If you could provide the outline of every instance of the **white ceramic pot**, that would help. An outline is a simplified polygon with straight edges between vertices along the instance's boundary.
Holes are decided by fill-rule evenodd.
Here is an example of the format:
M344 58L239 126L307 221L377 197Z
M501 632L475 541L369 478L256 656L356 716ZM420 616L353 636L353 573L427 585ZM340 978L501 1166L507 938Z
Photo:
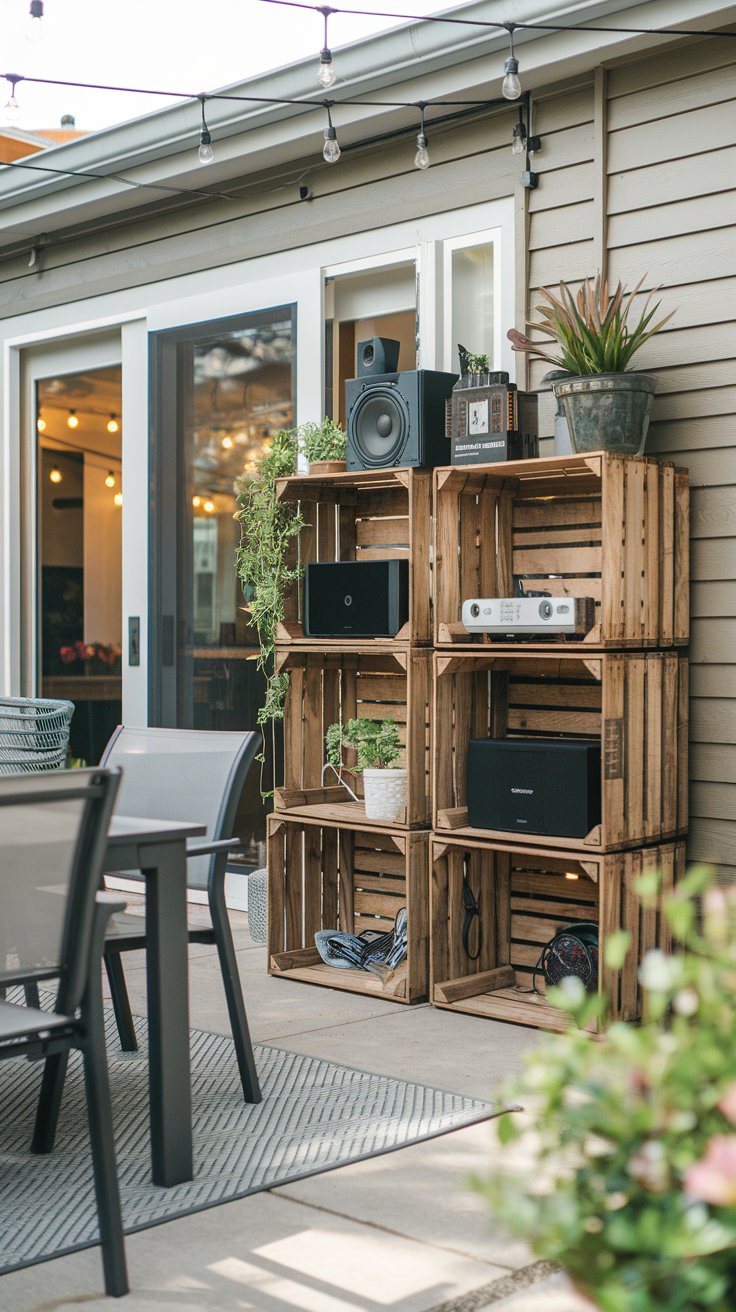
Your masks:
M367 819L403 821L405 817L406 799L406 768L383 769L367 768L363 772L365 811Z

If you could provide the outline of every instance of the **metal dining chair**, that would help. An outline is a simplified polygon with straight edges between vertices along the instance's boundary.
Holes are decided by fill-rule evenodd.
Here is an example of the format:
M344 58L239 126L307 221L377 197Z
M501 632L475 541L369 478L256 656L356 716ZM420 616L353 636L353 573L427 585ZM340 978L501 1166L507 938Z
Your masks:
M11 775L59 770L65 766L71 721L74 711L74 704L68 701L37 698L20 698L0 697L0 775Z
M0 1002L0 1061L16 1058L45 1061L36 1131L43 1119L72 1049L82 1053L101 1248L106 1292L117 1297L127 1293L128 1287L106 1059L100 965L109 915L125 906L124 900L99 892L109 823L120 778L119 772L97 769L0 780L0 983L5 987L43 982L54 987L55 1000L48 1011L4 1001ZM54 1142L42 1146L35 1131L32 1151L49 1151Z
M225 878L228 852L239 849L239 841L232 836L242 787L261 740L256 732L224 732L119 726L111 737L101 762L105 766L122 766L123 777L116 809L117 814L156 819L192 820L206 825L206 838L188 846L188 886L206 892L212 925L189 928L189 942L216 945L244 1097L251 1104L262 1100L225 898ZM112 918L105 945L105 962L122 1048L129 1051L137 1045L122 964L122 954L145 947L145 918L132 914ZM139 872L130 872L130 878L140 877Z

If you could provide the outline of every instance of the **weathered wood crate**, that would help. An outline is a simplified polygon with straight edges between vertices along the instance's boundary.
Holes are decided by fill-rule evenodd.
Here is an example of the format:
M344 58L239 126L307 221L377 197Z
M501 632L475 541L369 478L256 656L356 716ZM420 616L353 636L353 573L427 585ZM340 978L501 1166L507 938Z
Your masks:
M417 828L431 824L431 652L427 650L383 647L361 652L295 648L278 650L275 667L290 674L284 720L284 785L275 792L276 810L294 812L307 818L324 818L347 824L354 820L383 829L387 823L366 821L363 801L354 802L329 769L322 780L325 757L325 734L329 725L342 719L392 719L397 725L402 746L398 766L407 768L407 804L403 820L389 823L388 828ZM362 775L344 771L344 778L360 799L363 795Z
M314 562L365 561L404 558L409 561L409 618L391 641L413 645L429 645L432 641L430 550L432 471L409 469L390 469L315 476L300 476L278 481L278 497L300 508L306 524L294 545L294 558L303 566ZM304 590L303 581L293 586L286 600L285 618L276 635L279 645L307 644L324 647L326 640L341 649L370 643L385 644L388 639L311 639L305 636L303 621Z
M271 814L267 826L269 887L269 971L272 975L377 996L404 1003L424 1001L428 995L428 832L379 831L357 823L311 822L289 815ZM408 955L387 982L370 972L324 965L314 945L314 934L321 929L337 929L357 934L369 929L390 930L401 907L407 908Z
M518 833L469 828L467 806L467 748L472 738L568 738L601 741L602 822L581 839L529 835L535 846L565 847L598 852L656 842L687 832L687 660L679 652L599 654L485 651L434 654L433 720L436 727L434 759L434 829L460 832L465 836L514 843Z
M443 468L435 470L434 525L435 645L490 646L488 635L469 635L460 621L462 601L475 597L513 597L516 579L522 580L530 590L595 600L595 622L584 638L524 639L515 646L607 648L647 647L664 648L687 644L689 631L689 493L687 473L651 459L595 454L472 467Z
M543 975L537 975L537 992L532 992L534 969L544 945L562 928L579 920L598 924L600 949L598 987L609 995L611 1019L638 1019L642 1011L637 969L645 952L658 946L667 952L671 945L668 922L662 913L662 900L685 871L685 844L679 842L596 856L559 848L553 852L528 845L498 845L435 834L430 849L431 999L437 1007L558 1031L567 1028L567 1017L547 1003ZM470 952L476 955L480 926L480 952L472 962L463 947L462 929L464 924L463 875L479 904L480 916L471 926ZM622 970L612 970L606 963L605 943L607 936L621 928L631 933L631 944ZM639 875L656 869L662 872L662 885L657 898L642 903L635 892Z

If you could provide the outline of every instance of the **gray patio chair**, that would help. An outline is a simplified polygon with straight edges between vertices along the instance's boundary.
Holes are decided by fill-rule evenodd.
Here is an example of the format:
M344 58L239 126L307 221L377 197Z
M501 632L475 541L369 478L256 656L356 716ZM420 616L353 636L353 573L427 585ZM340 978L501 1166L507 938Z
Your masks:
M108 828L119 780L119 771L95 770L53 773L41 778L0 779L0 981L6 987L44 981L54 985L55 1000L50 1011L0 1001L0 1061L18 1057L45 1061L38 1115L44 1113L60 1067L64 1067L73 1048L82 1052L102 1258L107 1294L122 1296L128 1289L106 1058L101 983L101 964L105 931L111 913L126 906L121 899L99 892Z
M59 700L0 697L0 775L10 775L58 770L65 765L72 716L75 708L72 702Z
M193 820L206 825L206 838L189 845L188 887L207 891L211 925L189 928L189 942L216 945L242 1086L246 1102L255 1103L262 1101L225 899L225 876L228 852L239 849L238 839L232 837L238 803L245 779L260 743L260 734L118 726L107 746L101 764L123 768L123 777L116 809L117 814L157 819ZM145 919L132 914L114 918L107 932L105 960L122 1049L134 1051L137 1046L121 959L125 952L145 947Z

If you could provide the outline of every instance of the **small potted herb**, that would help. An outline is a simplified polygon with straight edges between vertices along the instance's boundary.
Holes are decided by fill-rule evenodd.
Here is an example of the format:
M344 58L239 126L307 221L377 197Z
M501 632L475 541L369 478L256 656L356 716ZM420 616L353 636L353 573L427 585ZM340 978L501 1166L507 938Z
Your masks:
M310 473L321 475L342 472L346 469L345 455L347 435L339 424L335 424L329 417L325 417L321 424L311 423L304 424L297 430L302 450L309 463Z
M331 724L326 735L327 763L334 769L341 781L344 770L354 774L362 774L364 783L365 818L384 821L403 820L406 806L406 769L395 766L400 757L401 747L397 725L392 720L350 719L346 722Z
M599 274L593 282L587 278L576 295L561 281L558 296L543 288L539 293L545 303L536 308L545 317L530 325L552 341L536 343L513 328L507 334L514 350L549 361L556 369L546 377L552 383L555 396L562 400L574 450L580 453L601 450L623 454L640 455L644 450L656 380L645 373L627 370L633 355L670 320L674 311L651 327L659 302L650 309L651 295L646 300L635 323L629 323L630 310L644 280L645 274L629 294L620 280L614 292L609 294L608 283ZM559 349L559 354L549 354L553 342Z
M464 347L459 345L458 350L462 380L466 387L488 386L489 360L488 354L478 354L467 351Z

